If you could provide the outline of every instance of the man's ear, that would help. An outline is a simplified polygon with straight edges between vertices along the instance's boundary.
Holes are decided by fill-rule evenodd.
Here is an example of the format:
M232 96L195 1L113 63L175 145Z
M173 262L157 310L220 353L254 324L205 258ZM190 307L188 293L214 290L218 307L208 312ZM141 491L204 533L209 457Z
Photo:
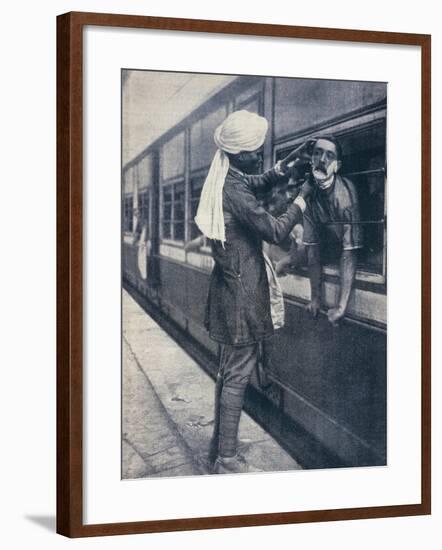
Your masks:
M338 160L337 163L337 172L340 171L342 165L342 161Z

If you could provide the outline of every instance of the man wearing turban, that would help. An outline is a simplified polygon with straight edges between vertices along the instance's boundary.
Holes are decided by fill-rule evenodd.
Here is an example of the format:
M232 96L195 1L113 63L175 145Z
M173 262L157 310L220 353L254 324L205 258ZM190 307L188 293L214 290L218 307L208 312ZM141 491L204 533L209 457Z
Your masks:
M256 196L258 190L266 190L287 176L289 162L305 154L302 146L260 176L256 172L262 160L262 149L268 126L266 118L250 112L242 110L231 113L215 131L214 139L218 148L216 152L203 187L195 221L202 233L209 239L215 264L211 276L205 322L211 338L220 344L220 361L215 390L215 425L209 453L209 462L214 465L214 473L248 472L253 470L238 452L238 428L246 388L258 359L259 342L273 334L275 329L283 325L284 310L281 291L272 266L262 249L263 240L272 243L280 243L287 237L295 225L301 221L309 188L303 185L298 196L282 216L272 217L258 202Z

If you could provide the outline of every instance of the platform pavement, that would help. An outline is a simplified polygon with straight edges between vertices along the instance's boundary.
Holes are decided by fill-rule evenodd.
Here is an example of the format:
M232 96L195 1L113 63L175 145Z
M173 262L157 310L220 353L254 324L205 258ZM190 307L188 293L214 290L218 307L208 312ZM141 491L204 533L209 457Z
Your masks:
M158 326L133 299L128 293L123 291L123 478L197 475L210 473L206 460L209 443L213 428L213 414L214 382L189 355ZM277 442L243 411L240 424L241 451L251 465L264 471L287 471L301 468L293 458L279 446Z

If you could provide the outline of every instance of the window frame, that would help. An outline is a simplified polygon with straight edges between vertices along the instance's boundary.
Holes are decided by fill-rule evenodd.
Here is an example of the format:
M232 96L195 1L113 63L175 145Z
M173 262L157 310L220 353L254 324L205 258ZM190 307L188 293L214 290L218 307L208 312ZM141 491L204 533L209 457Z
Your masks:
M320 127L310 128L288 138L283 138L273 143L273 163L275 163L280 152L288 148L295 148L312 135L322 133L330 133L338 138L379 124L386 123L386 103L375 109L368 107L366 111L353 116L347 115L343 116L341 121L336 121L332 124L326 122ZM355 277L355 287L361 289L365 288L377 292L385 293L387 281L387 187L387 151L385 151L384 176L384 197L383 234L382 274L358 268ZM339 277L339 268L329 264L321 267L325 280L336 281ZM345 177L365 173L367 170L357 172L341 173Z
M134 213L134 192L128 192L123 194L123 203L122 207L123 211L123 234L125 237L133 235L134 229L133 225L134 225L133 221ZM130 201L130 208L127 207L128 201ZM128 216L128 212L130 212L130 216ZM130 226L128 224L130 219Z
M161 180L159 197L160 201L159 224L159 234L161 243L175 245L183 246L186 241L186 179L184 173L182 176L178 176L167 180ZM184 218L179 220L175 219L175 207L176 201L175 197L176 185L183 184L184 197L183 204L184 214ZM171 201L166 203L171 205L171 215L170 220L164 220L164 188L171 187L172 197ZM175 239L175 225L178 223L182 223L184 227L184 232L183 239ZM163 223L170 222L171 234L170 238L168 237L164 237L163 228Z
M189 204L188 213L188 218L186 222L187 226L188 236L188 241L192 241L191 237L192 233L191 228L196 225L192 216L192 201L200 200L201 192L197 199L192 198L192 180L196 178L203 178L203 186L205 177L209 171L210 165L196 170L189 175L189 187L188 200ZM206 247L210 252L210 247ZM201 188L202 191L202 185Z

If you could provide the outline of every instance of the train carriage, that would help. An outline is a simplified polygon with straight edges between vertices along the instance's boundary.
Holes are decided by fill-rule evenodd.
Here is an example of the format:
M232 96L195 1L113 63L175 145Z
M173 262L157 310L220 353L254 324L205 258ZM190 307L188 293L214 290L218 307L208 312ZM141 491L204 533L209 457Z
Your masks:
M215 151L213 132L231 111L242 109L257 112L269 120L269 130L264 149L264 169L269 168L279 159L311 135L333 133L340 141L343 151L342 174L352 180L359 196L365 244L358 257L358 268L346 317L338 328L331 326L323 310L315 320L304 310L310 294L307 269L302 266L281 278L286 308L286 326L263 344L262 361L269 383L264 385L258 375L253 377L247 408L307 467L386 465L386 328L387 324L386 275L386 83L376 83L266 77L239 76L227 78L225 84L147 147L142 153L122 167L122 272L124 285L170 323L176 337L201 349L203 366L214 374L218 345L209 338L203 324L210 273L214 262L206 242L198 250L186 251L186 245L200 234L194 220L203 183ZM330 308L335 302L339 288L338 267L331 261L323 266L323 303ZM272 259L283 253L275 244L266 248Z

